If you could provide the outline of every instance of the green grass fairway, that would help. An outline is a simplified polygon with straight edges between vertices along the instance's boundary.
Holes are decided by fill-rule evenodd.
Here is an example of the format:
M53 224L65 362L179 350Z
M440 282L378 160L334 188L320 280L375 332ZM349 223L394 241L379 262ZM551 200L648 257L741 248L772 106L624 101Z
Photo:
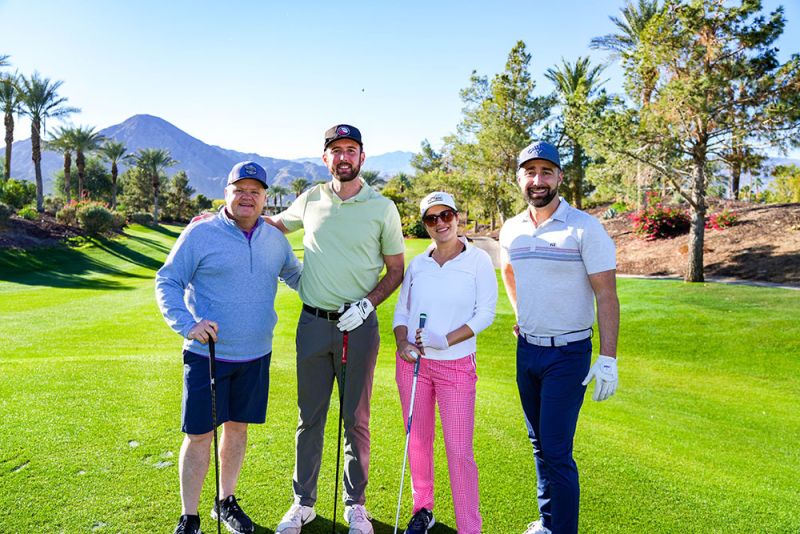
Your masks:
M0 532L129 533L172 532L180 512L177 469L182 371L179 337L167 328L154 302L153 277L181 229L132 226L121 239L97 241L79 248L0 253ZM791 290L621 278L620 390L609 402L595 403L587 396L574 445L582 482L581 533L732 532L797 533L800 529L800 293ZM516 392L513 317L502 288L494 325L479 337L476 453L480 474L482 509L486 533L519 533L536 517L533 461ZM281 286L277 301L279 320L275 340L267 424L253 427L237 497L263 531L271 533L291 501L295 421L294 331L301 304L293 291ZM395 382L391 317L396 296L379 308L383 340L373 395L371 478L366 499L378 534L392 532L405 434ZM319 486L318 518L303 533L331 532L338 406L333 401ZM456 532L441 434L436 444L437 522L432 534ZM206 533L216 530L208 514L213 498L213 470L202 495L201 516ZM410 514L410 482L405 481L403 526ZM426 241L408 241L408 258L424 249ZM298 234L292 245L302 247Z

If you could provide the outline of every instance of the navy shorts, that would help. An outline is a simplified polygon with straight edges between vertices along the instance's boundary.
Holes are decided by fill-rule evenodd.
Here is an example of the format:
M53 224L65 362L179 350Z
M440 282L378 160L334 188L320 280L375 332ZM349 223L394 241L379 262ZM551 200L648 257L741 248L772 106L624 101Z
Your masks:
M259 424L265 423L269 385L269 369L271 358L271 352L263 357L247 362L230 362L216 361L216 416L218 425L228 421ZM209 358L184 350L184 381L182 405L182 432L189 434L204 434L212 431L211 396L209 365Z

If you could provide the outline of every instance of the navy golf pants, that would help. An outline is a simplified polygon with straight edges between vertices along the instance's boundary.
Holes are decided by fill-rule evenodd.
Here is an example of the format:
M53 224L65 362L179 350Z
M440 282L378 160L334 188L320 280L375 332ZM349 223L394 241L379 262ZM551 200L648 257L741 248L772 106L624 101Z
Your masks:
M579 412L582 405L586 388L581 383L590 369L592 347L590 338L558 347L543 347L530 344L519 335L517 349L517 382L529 437L532 443L536 468L539 512L544 525L555 534L573 534L578 532L579 498L579 481L577 467L573 457L573 441Z

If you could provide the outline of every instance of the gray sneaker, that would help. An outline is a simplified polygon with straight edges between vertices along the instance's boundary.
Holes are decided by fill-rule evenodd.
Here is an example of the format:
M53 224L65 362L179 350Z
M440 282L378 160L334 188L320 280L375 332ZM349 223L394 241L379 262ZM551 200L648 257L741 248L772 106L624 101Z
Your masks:
M298 504L293 504L285 514L276 528L275 534L300 534L302 527L315 519L316 515L315 511L313 507L305 506Z
M345 507L344 518L349 525L349 534L375 534L371 522L372 518L363 505L357 504Z
M534 522L531 522L523 533L524 534L552 534L551 530L544 527L541 519Z

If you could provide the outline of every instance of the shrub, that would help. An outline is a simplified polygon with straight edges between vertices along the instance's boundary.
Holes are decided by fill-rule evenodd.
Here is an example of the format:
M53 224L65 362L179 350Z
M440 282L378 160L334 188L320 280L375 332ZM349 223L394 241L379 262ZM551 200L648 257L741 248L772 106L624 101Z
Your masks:
M64 199L59 197L51 196L45 196L44 199L44 208L46 212L53 214L57 214L64 206Z
M732 226L738 222L738 214L725 208L720 212L711 214L705 221L705 227L708 229L722 230L731 226Z
M8 221L13 213L13 208L3 203L0 203L0 226L5 225Z
M153 217L151 213L143 212L132 213L129 217L129 220L134 223L147 226L153 224Z
M12 179L8 179L2 189L2 196L1 201L19 210L34 201L36 197L36 186L31 182Z
M112 229L115 231L121 231L126 226L127 222L126 218L124 214L117 211L112 211Z
M407 237L424 238L430 238L423 223L419 217L406 217L402 219L402 229L403 235Z
M689 232L690 218L686 211L677 207L664 206L660 200L653 197L648 197L648 205L643 209L632 213L629 217L633 225L634 232L648 240L670 238Z
M39 215L37 209L31 206L26 206L18 210L17 215L22 218L26 220L32 221L37 219Z
M111 211L101 204L92 202L85 202L77 209L77 217L80 227L84 229L89 235L96 235L104 233L110 230L113 224L113 217Z
M68 204L62 207L56 214L56 220L61 224L71 226L77 226L78 223L77 218L77 204L73 201Z
M602 215L602 219L606 220L611 219L617 216L618 214L617 210L613 207L609 207Z

